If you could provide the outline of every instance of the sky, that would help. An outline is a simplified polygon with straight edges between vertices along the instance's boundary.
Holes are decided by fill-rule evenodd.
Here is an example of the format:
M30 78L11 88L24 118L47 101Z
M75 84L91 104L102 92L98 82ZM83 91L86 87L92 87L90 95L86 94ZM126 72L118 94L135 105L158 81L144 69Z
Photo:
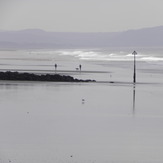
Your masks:
M163 18L162 20L163 12L163 0L0 0L0 30L12 30L33 29L37 28L42 29L46 31L61 32L114 32L125 31L131 29L138 29L148 27L160 26L163 25Z

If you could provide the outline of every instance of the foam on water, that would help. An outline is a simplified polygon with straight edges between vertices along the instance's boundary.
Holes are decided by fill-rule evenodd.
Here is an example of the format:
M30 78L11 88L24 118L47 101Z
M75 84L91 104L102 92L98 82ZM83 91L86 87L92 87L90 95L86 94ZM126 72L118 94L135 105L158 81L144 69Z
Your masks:
M48 57L49 59L53 59L56 55L63 56L71 56L76 58L80 60L87 60L106 61L131 61L133 60L133 56L132 52L130 53L128 49L125 51L119 50L115 50L97 49L68 49L62 50L38 50L30 51L29 53L37 58L38 56L42 58ZM139 61L152 61L154 62L159 61L163 61L160 51L153 52L149 53L148 50L142 52L141 49L136 56L136 59Z
M149 61L163 61L163 58L155 57L151 57L153 56L149 57L151 56L147 57L143 57L142 60Z
M80 59L81 60L91 60L108 61L132 61L133 59L133 54L131 53L121 51L117 52L116 52L102 51L84 50L67 50L65 51L58 51L57 53L60 55L67 55L76 57ZM139 61L163 61L163 58L160 57L155 54L144 54L140 53L136 55L136 59Z

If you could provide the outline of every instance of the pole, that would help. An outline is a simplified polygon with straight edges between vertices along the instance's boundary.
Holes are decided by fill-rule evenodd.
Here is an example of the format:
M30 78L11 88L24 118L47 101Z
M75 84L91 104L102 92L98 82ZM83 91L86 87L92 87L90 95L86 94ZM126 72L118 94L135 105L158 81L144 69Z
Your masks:
M135 85L134 83L133 88L133 116L135 113L135 102L136 92L135 88L136 90Z
M132 54L134 55L134 69L133 82L135 85L136 81L136 56L137 52L135 50Z

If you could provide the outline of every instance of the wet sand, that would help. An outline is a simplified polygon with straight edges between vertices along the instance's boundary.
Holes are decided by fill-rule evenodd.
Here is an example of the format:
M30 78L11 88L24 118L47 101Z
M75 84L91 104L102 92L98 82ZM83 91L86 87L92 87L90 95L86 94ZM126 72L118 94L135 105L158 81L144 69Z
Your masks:
M123 163L138 162L144 163L149 162L162 162L163 142L162 138L163 134L162 123L163 125L162 96L163 98L162 86L150 84L138 84L134 89L133 85L104 83L75 84L71 83L52 83L30 82L9 82L0 82L1 95L0 106L1 110L0 121L1 134L0 144L1 160L7 163L9 159L13 162L21 162L25 163L30 162L48 162L65 163L70 162L74 163L77 162L81 163L98 162L104 163L109 162Z
M60 74L64 74L68 75L75 74L73 75L81 73L80 74L90 73L88 74L94 73L98 74L99 73L111 73L107 71L88 71L84 70L86 71L74 70L55 70L57 71L53 70L45 70L41 69L43 70L39 70L31 69L33 70L27 69L0 69L0 71L4 72L8 71L17 72L25 72L37 74L57 74L55 73Z

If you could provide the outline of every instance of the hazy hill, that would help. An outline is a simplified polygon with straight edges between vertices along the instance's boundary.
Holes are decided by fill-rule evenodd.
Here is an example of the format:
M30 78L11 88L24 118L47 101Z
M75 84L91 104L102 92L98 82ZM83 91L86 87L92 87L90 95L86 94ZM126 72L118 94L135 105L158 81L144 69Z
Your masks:
M159 26L161 27L146 28L137 30L131 30L122 32L104 33L80 33L58 32L48 32L38 29L30 29L18 31L1 31L0 34L0 48L84 48L88 47L93 48L98 47L131 47L129 46L150 47L163 46L163 26Z

